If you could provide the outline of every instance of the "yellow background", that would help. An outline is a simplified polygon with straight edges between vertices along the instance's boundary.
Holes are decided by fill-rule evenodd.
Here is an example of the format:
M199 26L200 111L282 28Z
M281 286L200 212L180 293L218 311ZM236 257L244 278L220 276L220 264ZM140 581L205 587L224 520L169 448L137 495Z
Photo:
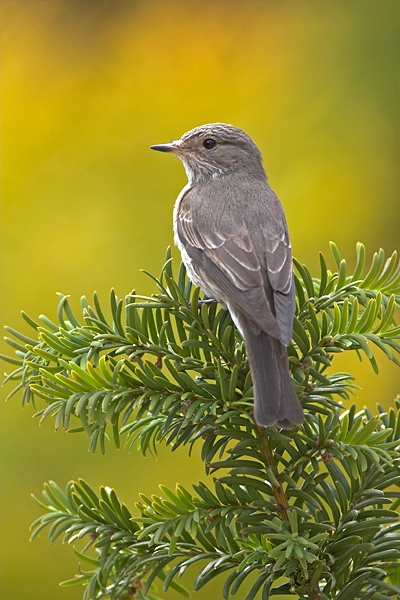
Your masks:
M381 246L389 253L399 247L400 3L396 0L291 0L179 0L2 0L3 199L2 204L2 323L27 331L18 313L23 309L35 318L42 312L55 319L58 291L70 294L75 308L80 296L97 290L106 305L111 286L122 296L133 288L148 294L154 287L138 269L161 270L166 246L172 242L171 216L174 200L186 179L180 162L148 150L150 144L168 142L194 126L213 121L230 122L246 130L261 148L271 183L284 204L296 257L316 270L319 250L328 252L328 240L333 239L353 265L355 242L364 241L370 254ZM30 407L20 410L18 397L1 404L2 488L2 600L80 599L80 588L59 589L56 583L75 574L76 562L71 550L58 543L49 548L44 534L29 545L28 526L39 513L28 493L40 494L43 481L54 478L63 487L68 480L83 476L92 486L111 485L131 507L139 491L156 494L158 482L173 486L178 481L186 485L205 477L196 454L188 461L185 450L172 454L163 450L157 461L110 447L105 457L87 454L87 438L54 432L50 419L39 429ZM389 405L400 387L395 367L383 360L379 379L368 365L348 356L336 368L356 371L361 387L358 403ZM199 591L198 598L220 597L220 585Z

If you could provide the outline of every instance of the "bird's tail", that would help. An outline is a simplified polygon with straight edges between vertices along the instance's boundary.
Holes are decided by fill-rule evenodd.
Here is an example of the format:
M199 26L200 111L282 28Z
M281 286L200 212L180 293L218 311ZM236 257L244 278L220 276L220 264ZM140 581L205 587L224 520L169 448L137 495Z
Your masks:
M287 349L281 342L262 331L255 333L250 323L245 317L241 322L254 388L254 412L256 423L262 426L270 426L275 424L279 427L288 429L303 422L304 418L302 407L293 387L289 373Z

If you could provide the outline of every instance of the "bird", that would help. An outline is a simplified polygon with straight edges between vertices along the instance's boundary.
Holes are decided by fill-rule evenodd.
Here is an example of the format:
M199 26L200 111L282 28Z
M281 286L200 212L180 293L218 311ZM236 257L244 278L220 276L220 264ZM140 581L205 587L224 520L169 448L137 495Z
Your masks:
M268 182L260 151L251 137L238 127L222 123L210 123L192 129L171 143L153 145L150 149L173 154L182 161L189 181L177 198L173 213L174 240L179 249L190 279L209 298L213 298L229 311L233 321L243 337L252 377L254 396L254 420L259 427L275 426L286 430L303 423L304 414L290 377L287 348L291 342L295 309L295 290L290 239L283 207Z

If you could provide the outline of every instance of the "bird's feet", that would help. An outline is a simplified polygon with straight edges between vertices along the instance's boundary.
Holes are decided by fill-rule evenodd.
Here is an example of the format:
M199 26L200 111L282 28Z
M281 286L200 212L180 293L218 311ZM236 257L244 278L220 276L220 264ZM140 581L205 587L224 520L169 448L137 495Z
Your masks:
M219 302L215 299L211 298L207 298L205 299L199 299L198 302L198 307L201 307L202 305L206 305L215 304ZM192 303L189 301L187 301L188 307L191 308L192 308Z

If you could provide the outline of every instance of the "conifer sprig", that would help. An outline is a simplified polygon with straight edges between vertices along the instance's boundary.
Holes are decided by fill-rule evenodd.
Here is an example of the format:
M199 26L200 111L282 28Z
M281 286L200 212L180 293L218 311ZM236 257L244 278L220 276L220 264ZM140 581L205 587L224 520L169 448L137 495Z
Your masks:
M36 414L41 419L54 418L56 428L88 434L92 451L99 447L103 453L109 441L156 454L159 442L175 449L182 445L199 447L207 479L188 490L178 484L173 491L160 484L161 495L141 496L132 514L111 488L103 487L98 495L85 481L70 482L64 492L53 481L45 485L40 505L44 513L32 524L32 538L46 527L50 543L59 537L73 545L86 538L87 544L75 553L90 566L64 585L83 583L85 600L128 598L155 599L155 585L189 595L177 580L189 567L198 571L193 589L197 590L220 574L225 599L238 592L249 577L252 582L244 600L287 593L309 600L388 599L400 594L396 568L399 560L400 522L397 510L400 503L400 401L387 411L378 406L378 415L346 404L355 386L351 374L331 371L335 355L352 349L368 359L377 373L376 349L399 366L400 328L395 322L396 308L400 306L400 267L395 253L387 259L381 249L366 270L364 245L358 243L356 267L350 274L335 244L331 245L335 268L329 271L321 253L319 278L313 278L307 268L295 260L297 307L289 356L293 381L307 415L303 426L288 431L255 426L252 414L252 384L244 344L226 309L206 301L188 279L182 264L175 280L169 251L159 279L152 276L157 290L150 298L131 293L122 301L111 291L108 319L95 293L92 307L83 297L79 319L73 312L66 296L60 295L57 324L40 315L37 323L23 312L24 319L35 331L32 338L7 327L16 358L2 356L15 368L5 380L15 385L9 396L22 389L23 403L42 404Z

